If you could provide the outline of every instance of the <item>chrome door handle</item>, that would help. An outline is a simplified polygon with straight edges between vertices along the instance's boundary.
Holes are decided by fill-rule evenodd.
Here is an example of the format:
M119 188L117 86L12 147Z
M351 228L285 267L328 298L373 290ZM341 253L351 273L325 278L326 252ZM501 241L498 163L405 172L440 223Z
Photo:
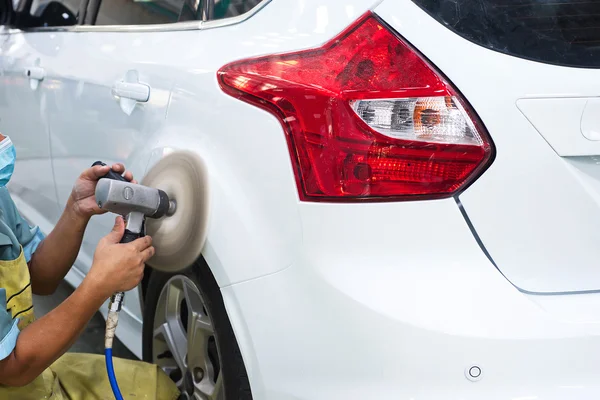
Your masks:
M150 92L150 86L140 83L132 83L123 81L119 81L114 84L112 88L112 92L115 96L126 99L130 99L139 102L146 102L149 100Z
M135 70L130 70L126 72L124 79L117 82L112 86L112 95L118 98L120 109L127 115L131 115L135 109L138 103L144 103L149 101L150 93L150 86L139 81L139 73Z
M38 66L33 67L25 68L24 75L29 78L30 88L35 91L38 87L40 82L44 79L46 74L44 69Z
M43 68L39 67L35 66L37 67L30 67L26 69L24 73L28 78L39 81L43 80L45 76L45 71Z

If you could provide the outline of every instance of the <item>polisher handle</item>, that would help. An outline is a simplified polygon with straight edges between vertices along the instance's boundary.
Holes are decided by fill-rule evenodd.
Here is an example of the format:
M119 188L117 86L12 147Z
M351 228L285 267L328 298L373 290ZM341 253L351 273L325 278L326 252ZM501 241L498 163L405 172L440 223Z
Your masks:
M126 229L120 243L129 243L137 239L143 235L136 233ZM110 169L108 173L102 177L114 180L127 181L124 177L115 172ZM92 164L92 166L100 165L103 166L107 165L101 161L97 161Z
M139 234L132 232L126 229L125 230L125 231L120 243L129 243L133 241L134 241L140 237L141 237Z
M108 178L114 180L127 181L124 177L110 169L109 172L102 178ZM106 166L106 164L101 161L97 161L92 164L92 166L100 165L102 166Z

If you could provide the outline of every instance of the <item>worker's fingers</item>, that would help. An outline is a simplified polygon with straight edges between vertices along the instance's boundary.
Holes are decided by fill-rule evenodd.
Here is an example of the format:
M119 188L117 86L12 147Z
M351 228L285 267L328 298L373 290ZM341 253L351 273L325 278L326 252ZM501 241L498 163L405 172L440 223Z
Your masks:
M112 230L106 237L107 240L111 243L119 243L123 236L125 228L124 221L122 217L123 216L117 216L115 219L115 223Z
M132 181L133 179L133 175L131 171L126 171L124 175L123 175L126 180L128 181Z
M116 163L111 166L111 168L112 170L117 173L122 174L125 172L125 168L124 164L120 163Z
M83 179L92 180L97 180L108 173L110 169L110 167L97 165L90 168L88 168L82 172L81 176Z
M135 241L131 242L131 245L137 250L141 252L142 251L146 249L152 245L152 238L149 236L144 236L144 237L136 239Z
M126 171L125 166L120 163L116 163L111 166L99 166L101 165L94 166L83 171L81 177L88 180L97 180L107 174L111 170L119 174L124 174L125 179L129 181L133 181L133 175L130 171Z
M122 174L124 178L128 181L132 181L133 179L133 173L130 171L126 171L124 164L120 163L116 163L111 166L113 171L117 173Z
M151 246L147 248L140 253L143 259L143 261L144 263L152 257L155 253L155 248L152 246Z

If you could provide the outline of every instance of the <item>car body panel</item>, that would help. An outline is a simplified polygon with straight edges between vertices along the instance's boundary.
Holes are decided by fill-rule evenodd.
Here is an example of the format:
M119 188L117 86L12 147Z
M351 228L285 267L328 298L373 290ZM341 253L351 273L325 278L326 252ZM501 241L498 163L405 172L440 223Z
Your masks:
M519 99L516 103L517 107L560 157L570 157L593 156L600 154L600 142L595 137L600 129L600 124L593 120L593 109L600 98L594 97L567 97L563 98L531 98Z
M60 215L57 203L50 154L50 140L46 114L48 82L38 82L26 76L26 71L40 63L39 48L43 40L40 36L29 40L25 34L16 34L12 35L0 35L0 52L1 56L0 69L0 111L3 117L0 121L0 132L10 137L18 151L14 175L11 181L10 189L33 209L40 218L36 222L47 234Z
M71 192L73 183L79 174L98 159L107 163L122 162L139 177L143 175L149 156L140 152L159 130L165 119L174 73L159 63L163 56L151 50L164 45L172 38L156 33L132 33L90 32L86 33L66 32L56 32L52 39L61 44L52 57L42 58L45 70L55 88L48 97L46 112L50 126L52 158L59 204L65 204ZM112 86L125 79L128 71L135 71L140 82L150 87L150 97L147 103L138 103L129 115L121 109L119 99L112 94ZM98 240L111 229L115 216L107 215L95 218L91 221L82 246L82 254L91 259ZM73 63L79 57L81 62Z
M265 391L260 393L260 399L423 399L457 398L464 399L595 399L600 392L597 380L600 362L586 355L600 349L599 295L526 295L505 280L481 250L452 200L440 200L430 204L406 203L398 207L393 217L383 208L348 205L356 218L346 219L348 210L333 213L324 205L308 205L301 210L306 257L280 273L223 288L223 296L237 335L246 342L244 360L256 360ZM464 373L475 364L483 371L480 381L471 381ZM382 218L389 222L383 227L378 223ZM383 260L372 255L384 253Z
M546 293L592 291L600 289L600 273L596 260L600 258L600 249L595 238L600 217L600 209L595 194L590 194L588 186L583 185L567 162L559 156L521 112L516 104L520 99L574 97L590 98L600 95L600 70L562 67L533 62L486 49L462 38L439 23L410 1L385 1L376 11L439 68L459 89L480 117L493 139L496 149L496 157L492 165L475 183L459 196L466 212L478 236L497 266L510 281L524 291ZM562 111L549 108L548 113ZM578 128L575 134L581 134Z

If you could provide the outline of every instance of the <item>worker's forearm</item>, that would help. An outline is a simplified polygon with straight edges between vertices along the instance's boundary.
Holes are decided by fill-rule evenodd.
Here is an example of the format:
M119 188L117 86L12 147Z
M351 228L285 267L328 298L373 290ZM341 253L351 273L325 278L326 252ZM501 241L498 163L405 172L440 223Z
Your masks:
M15 348L8 358L0 361L0 384L11 386L22 386L27 384L38 376L57 359L64 354L80 334L88 322L104 301L107 295L94 289L94 284L85 280L82 284L59 306L41 318L35 321L20 333Z
M45 295L53 293L60 282L67 273L75 261L80 248L85 230L89 219L81 216L76 213L71 201L69 201L63 213L55 227L52 231L40 244L34 253L30 261L29 266L33 293L38 294Z

